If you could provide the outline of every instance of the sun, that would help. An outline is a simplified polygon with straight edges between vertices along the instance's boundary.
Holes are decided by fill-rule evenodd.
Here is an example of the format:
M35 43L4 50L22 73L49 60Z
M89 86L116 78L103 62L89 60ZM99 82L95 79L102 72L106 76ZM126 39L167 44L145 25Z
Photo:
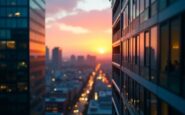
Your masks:
M99 48L98 50L100 54L105 54L105 48Z

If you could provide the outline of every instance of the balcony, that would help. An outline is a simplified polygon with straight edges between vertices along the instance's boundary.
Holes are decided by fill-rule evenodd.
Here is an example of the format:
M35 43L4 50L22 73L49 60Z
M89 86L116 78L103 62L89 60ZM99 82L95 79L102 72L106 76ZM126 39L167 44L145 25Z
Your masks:
M114 42L120 39L121 37L121 29L120 29L114 34L113 35L113 42Z
M119 54L113 54L112 59L113 57L112 61L113 59L113 62L120 64L121 64L121 55Z

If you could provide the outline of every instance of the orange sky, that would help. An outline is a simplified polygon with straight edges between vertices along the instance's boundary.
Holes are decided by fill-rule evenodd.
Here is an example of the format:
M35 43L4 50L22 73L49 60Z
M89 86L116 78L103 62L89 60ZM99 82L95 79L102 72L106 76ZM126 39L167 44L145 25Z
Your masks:
M111 52L112 48L111 41L112 43L111 36L112 38L111 29L111 11L110 4L109 0L51 0L47 0L47 4L46 33L46 44L50 49L56 46L58 46L62 48L64 57L68 57L72 54L79 55L85 55L89 54L96 55L100 58L99 56L104 57L111 57ZM106 50L104 54L100 54L100 49Z

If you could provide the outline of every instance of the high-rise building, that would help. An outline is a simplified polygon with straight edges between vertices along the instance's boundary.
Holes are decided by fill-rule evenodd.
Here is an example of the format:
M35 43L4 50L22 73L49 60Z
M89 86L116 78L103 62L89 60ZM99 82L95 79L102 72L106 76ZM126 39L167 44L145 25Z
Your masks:
M85 60L84 56L80 55L77 57L77 65L84 66L85 62Z
M53 47L52 54L52 62L53 66L55 69L59 69L61 67L62 61L62 51L59 47L55 47L54 49Z
M71 64L73 64L73 66L76 62L76 56L75 55L71 55L70 60Z
M96 63L96 56L88 55L87 54L86 63L87 65L95 67Z
M50 53L49 55L49 49L46 45L46 62L47 64L50 60L50 55L49 57Z
M45 52L45 0L0 0L0 115L40 115L44 113L44 100L45 88L44 84Z
M113 115L125 115L129 114L152 115L178 115L185 114L185 44L185 20L185 0L112 0L112 10L113 14L112 20L113 28L113 41L112 45L113 49L113 63L112 61L113 71L112 81L113 87L113 97L112 101L114 106L113 109Z

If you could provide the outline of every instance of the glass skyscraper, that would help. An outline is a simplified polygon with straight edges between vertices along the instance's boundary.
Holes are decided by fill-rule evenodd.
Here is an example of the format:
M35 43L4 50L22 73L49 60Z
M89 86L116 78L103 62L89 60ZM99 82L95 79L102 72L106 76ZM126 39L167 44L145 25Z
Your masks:
M113 59L112 63L113 69L113 77L112 81L113 87L113 96L112 101L114 106L113 109L113 115L134 115L132 114L141 115L178 115L185 114L185 44L185 0L112 0L112 10L113 14L112 19L113 29L113 41L112 45L113 49Z
M44 96L45 92L44 88L45 88L44 84L45 54L45 0L0 0L0 114L3 115L39 115L44 114Z

